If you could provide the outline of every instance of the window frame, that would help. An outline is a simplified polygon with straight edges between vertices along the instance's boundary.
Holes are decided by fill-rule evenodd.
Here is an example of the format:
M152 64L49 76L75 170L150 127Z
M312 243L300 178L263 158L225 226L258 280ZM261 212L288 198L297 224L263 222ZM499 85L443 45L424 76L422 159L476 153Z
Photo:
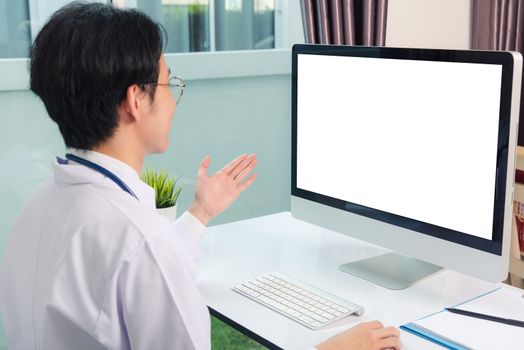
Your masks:
M269 49L266 50L224 51L184 53L168 53L164 55L167 64L173 72L182 77L186 82L195 80L240 78L260 76L291 75L291 49ZM0 59L0 74L3 78L0 82L0 92L29 90L29 73L28 68L29 60L25 58L17 58L15 59Z

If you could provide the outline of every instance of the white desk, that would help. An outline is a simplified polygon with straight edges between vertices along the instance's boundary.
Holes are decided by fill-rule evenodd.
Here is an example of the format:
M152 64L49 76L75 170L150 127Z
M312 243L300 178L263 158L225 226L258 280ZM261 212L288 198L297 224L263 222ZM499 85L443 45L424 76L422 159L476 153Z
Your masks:
M407 289L399 291L388 290L338 270L338 266L344 263L381 254L388 251L355 239L296 220L287 212L207 228L201 242L205 255L200 263L197 281L208 306L229 323L273 348L294 349L306 349L362 321L378 319L386 325L398 326L449 306L469 299L499 286L448 270L439 273ZM350 316L322 330L312 331L232 291L231 286L270 271L278 271L364 306L366 311L362 317ZM402 330L401 339L405 349L443 349L438 346Z

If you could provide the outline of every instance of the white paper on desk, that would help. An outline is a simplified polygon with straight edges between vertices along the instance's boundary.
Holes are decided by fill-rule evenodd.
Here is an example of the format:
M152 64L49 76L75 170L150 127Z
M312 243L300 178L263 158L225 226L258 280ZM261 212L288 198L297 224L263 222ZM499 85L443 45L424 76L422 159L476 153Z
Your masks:
M456 314L446 311L441 312L413 322L434 332L474 349L524 349L524 328L475 318ZM501 288L490 293L454 307L461 309L501 317L515 319L524 321L524 300L522 292Z

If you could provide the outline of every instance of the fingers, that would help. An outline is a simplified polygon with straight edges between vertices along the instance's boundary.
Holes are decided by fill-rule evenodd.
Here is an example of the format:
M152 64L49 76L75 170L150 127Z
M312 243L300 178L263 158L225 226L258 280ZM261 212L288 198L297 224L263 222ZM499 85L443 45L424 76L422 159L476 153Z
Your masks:
M400 336L400 332L397 328L393 327L384 327L386 328L379 329L375 331L378 338L380 338L379 342L382 349L392 349L399 350L401 347L401 343L399 338Z
M389 337L380 340L380 348L383 349L390 349L399 350L402 348L402 344L399 338L397 337Z
M380 329L384 327L382 323L380 321L377 320L373 321L362 323L360 324L368 328L373 329Z
M392 337L399 337L400 335L400 333L398 329L394 327L385 327L385 328L378 330L377 333L381 338Z
M248 155L246 154L242 154L233 160L222 169L222 171L223 171L227 174L231 173Z
M233 175L235 180L238 183L242 182L243 179L253 170L256 165L256 156L257 155L253 154L249 156L244 160L244 161L235 168L231 174ZM238 171L239 171L236 175L234 173Z
M238 188L241 193L243 191L248 187L255 181L256 177L256 173L249 177L248 180L240 184L239 184Z
M200 164L198 172L198 176L205 175L207 172L207 170L211 161L211 157L208 155L207 155Z
M228 173L225 173L231 176L235 179L239 174L241 172L255 159L256 159L256 155L254 153L249 155L244 158Z

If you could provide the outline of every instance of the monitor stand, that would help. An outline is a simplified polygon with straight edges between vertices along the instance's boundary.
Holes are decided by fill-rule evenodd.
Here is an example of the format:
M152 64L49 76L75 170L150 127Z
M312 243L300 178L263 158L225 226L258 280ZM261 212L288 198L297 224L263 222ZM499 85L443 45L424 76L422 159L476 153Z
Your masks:
M389 289L397 290L404 289L433 274L441 270L441 267L419 260L407 257L394 253L387 254L365 259L358 261L345 264L339 266L340 270L351 274Z

